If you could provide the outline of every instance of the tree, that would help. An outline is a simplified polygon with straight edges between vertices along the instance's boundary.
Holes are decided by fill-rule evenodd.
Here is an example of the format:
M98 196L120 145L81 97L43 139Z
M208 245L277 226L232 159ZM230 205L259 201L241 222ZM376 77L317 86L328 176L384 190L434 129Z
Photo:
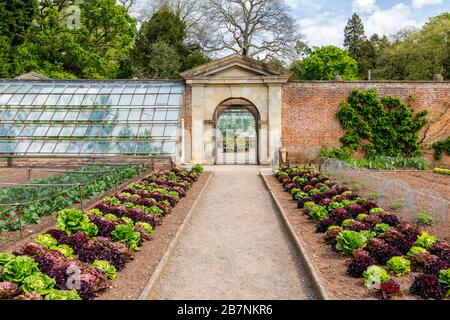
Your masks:
M450 79L450 13L445 13L430 19L421 29L414 32L403 32L401 37L396 37L393 45L386 47L382 50L377 62L376 74L378 78L384 79L401 80L431 80L435 74L439 73L443 75L445 79Z
M18 48L18 59L19 63L16 73L35 71L56 78L114 78L119 75L120 67L127 58L136 34L136 21L129 16L126 8L116 4L116 0L81 0L76 2L81 10L80 28L73 28L68 22L69 10L75 1L57 0L40 1L38 14L23 45Z
M216 53L225 52L233 52L247 56L265 58L269 56L291 62L296 56L295 46L301 37L294 19L289 14L289 9L283 0L205 0L202 8L203 14L202 18L197 24L196 36L205 50Z
M358 57L361 53L361 45L366 39L364 31L364 27L362 22L358 14L354 13L348 21L346 26L344 30L344 47L348 49L350 56L354 57L354 58Z
M36 15L38 6L36 0L18 0L14 1L10 0L0 0L0 77L8 77L14 73L14 59L16 50L25 40L28 34L32 22Z
M178 78L180 72L208 62L209 58L203 54L202 50L198 45L190 43L186 43L186 24L178 13L174 12L168 7L163 7L148 20L143 23L139 32L131 58L132 74L139 77L154 78ZM169 70L161 70L166 66ZM159 48L163 52L158 52Z
M322 47L313 48L308 58L292 63L291 70L298 79L311 80L330 80L339 74L343 80L353 80L357 78L358 67L357 63L353 58L349 56L348 51L334 46L326 46Z

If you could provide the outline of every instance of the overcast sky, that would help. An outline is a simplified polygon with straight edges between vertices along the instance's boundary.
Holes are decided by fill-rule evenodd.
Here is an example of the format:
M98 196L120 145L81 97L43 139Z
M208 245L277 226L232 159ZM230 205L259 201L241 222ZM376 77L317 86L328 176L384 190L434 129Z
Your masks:
M444 12L450 12L450 0L405 0L401 1L397 0L285 0L293 8L293 14L297 20L308 43L311 46L331 45L342 46L343 40L343 31L348 20L354 12L358 13L362 19L365 27L366 35L369 36L374 33L385 34L390 35L403 28L411 26L418 27L422 26L429 18Z

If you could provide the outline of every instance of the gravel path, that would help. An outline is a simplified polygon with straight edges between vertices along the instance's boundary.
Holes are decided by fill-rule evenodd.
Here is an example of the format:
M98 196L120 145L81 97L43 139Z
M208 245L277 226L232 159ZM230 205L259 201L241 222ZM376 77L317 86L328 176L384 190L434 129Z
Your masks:
M278 219L273 205L260 177L258 176L260 168L256 166L215 166L207 169L215 173L183 234L172 258L156 288L154 299L315 299L309 280L281 223Z

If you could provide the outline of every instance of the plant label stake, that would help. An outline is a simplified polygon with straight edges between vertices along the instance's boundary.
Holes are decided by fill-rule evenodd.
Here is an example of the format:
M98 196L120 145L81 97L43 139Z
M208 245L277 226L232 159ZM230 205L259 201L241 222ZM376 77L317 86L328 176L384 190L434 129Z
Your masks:
M23 237L22 228L22 224L20 215L21 215L20 205L18 204L16 204L17 215L19 224L19 229L21 240Z

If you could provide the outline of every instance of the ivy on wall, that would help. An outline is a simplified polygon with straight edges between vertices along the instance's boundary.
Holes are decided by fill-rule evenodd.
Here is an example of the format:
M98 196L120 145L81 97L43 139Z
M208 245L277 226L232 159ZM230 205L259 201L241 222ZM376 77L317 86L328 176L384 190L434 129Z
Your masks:
M373 89L365 91L358 89L354 89L346 101L341 102L337 116L342 127L346 132L340 139L344 147L349 148L354 151L359 150L364 151L367 158L371 158L377 156L386 156L395 157L399 156L408 157L420 156L419 145L419 138L418 133L428 122L426 118L428 112L424 110L418 112L414 112L409 105L399 98L390 96L386 96L379 99L377 91Z
M434 149L434 156L435 160L441 160L442 158L443 152L445 151L447 155L450 155L450 137L446 139L436 142L432 144L432 148Z

